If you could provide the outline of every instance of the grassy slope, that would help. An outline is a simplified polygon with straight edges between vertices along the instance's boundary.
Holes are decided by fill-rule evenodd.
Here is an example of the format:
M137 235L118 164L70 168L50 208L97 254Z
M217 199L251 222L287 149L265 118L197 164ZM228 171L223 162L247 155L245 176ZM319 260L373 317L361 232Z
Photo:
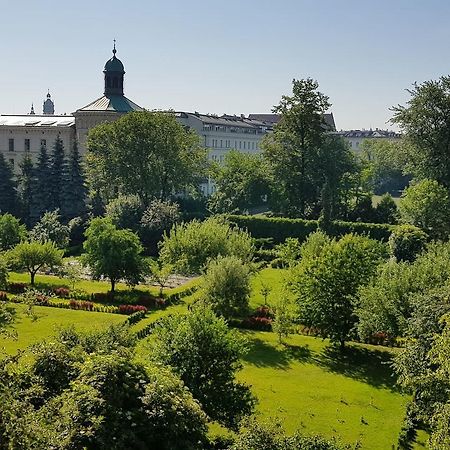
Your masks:
M283 290L284 278L287 274L287 270L279 269L267 268L260 271L257 275L253 276L251 284L252 284L252 293L250 299L250 308L254 309L264 304L264 298L261 293L262 283L270 288L270 292L267 299L267 303L270 304L278 300L278 296L282 295Z
M37 316L37 320L33 321L29 316L25 314L25 306L21 305L13 305L17 310L17 319L14 325L15 330L17 333L17 339L3 336L0 335L0 349L4 349L7 353L11 354L30 345L46 338L52 335L61 327L73 325L78 329L90 330L108 326L109 324L122 322L127 318L122 315L103 313L80 311L46 307L35 307L35 312Z
M354 345L344 357L336 353L321 339L298 335L288 338L288 346L279 346L274 333L254 332L247 332L251 350L246 358L244 370L240 373L239 378L253 386L253 390L259 399L258 411L266 418L279 417L288 431L293 432L297 427L308 433L319 433L330 436L339 434L345 442L354 443L359 440L363 449L388 449L396 443L404 413L407 397L396 391L395 382L388 365L391 355L389 351L367 346Z

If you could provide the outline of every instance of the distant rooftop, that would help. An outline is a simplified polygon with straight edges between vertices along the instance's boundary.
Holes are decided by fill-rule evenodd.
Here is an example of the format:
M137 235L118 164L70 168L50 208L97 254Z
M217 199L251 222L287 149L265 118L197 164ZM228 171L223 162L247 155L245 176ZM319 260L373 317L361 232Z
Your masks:
M336 133L341 136L348 138L362 138L360 139L369 138L401 138L401 134L394 131L388 130L384 130L376 128L375 130L370 129L368 130L342 130Z
M72 127L75 123L75 118L71 115L61 115L57 116L49 115L0 115L0 126L18 126L41 127Z
M257 120L270 123L274 125L278 123L281 117L279 114L275 114L249 114L249 120ZM326 124L330 130L336 130L336 127L333 114L331 113L326 113L322 115Z
M77 110L78 111L102 111L121 112L125 113L133 111L143 111L143 108L133 102L124 96L117 94L108 94L110 95L105 95L95 100L89 104Z

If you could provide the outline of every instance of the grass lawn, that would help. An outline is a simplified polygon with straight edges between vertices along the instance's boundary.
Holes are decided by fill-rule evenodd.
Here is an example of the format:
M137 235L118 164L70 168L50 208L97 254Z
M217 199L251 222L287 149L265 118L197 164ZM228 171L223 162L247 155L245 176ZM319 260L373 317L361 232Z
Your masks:
M75 283L75 288L88 293L93 293L108 292L110 289L110 283L106 281L81 280ZM37 274L35 280L36 288L44 288L50 286L60 286L70 287L70 283L66 280L52 275L47 275ZM27 273L9 272L9 282L12 283L16 282L25 283L30 283L30 275ZM164 293L175 293L186 289L199 282L198 279L194 279L181 286L171 289L164 289ZM153 286L147 286L139 285L134 288L143 292L149 292L155 296L159 296L159 287ZM124 291L129 291L130 289L125 283L117 283L116 288L117 292Z
M249 304L251 309L254 309L264 304L264 297L261 293L261 288L266 285L270 291L267 298L267 303L270 304L278 300L283 290L284 278L287 274L287 270L270 268L265 268L253 277L251 282L252 290Z
M114 323L123 322L127 317L123 315L81 311L38 306L35 307L35 312L38 317L34 322L25 312L25 305L13 305L17 310L17 319L13 327L17 333L17 339L0 335L0 348L9 354L13 354L19 350L53 335L61 327L69 326L73 324L77 329L86 330L100 329Z
M259 401L257 409L263 418L270 419L278 417L290 433L298 428L307 433L318 433L328 436L338 435L347 443L353 444L359 440L362 449L390 449L397 441L408 398L397 391L392 373L388 365L391 355L389 350L371 346L353 345L343 356L333 350L326 341L312 337L296 335L289 338L286 346L278 345L276 334L264 332L245 332L250 344L250 351L245 360L244 370L238 375L240 379L250 384Z

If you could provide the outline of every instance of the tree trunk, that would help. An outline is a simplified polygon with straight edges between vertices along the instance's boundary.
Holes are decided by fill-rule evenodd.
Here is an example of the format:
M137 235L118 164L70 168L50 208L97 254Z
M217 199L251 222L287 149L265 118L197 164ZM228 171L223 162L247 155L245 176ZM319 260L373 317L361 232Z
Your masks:
M115 290L115 286L116 282L115 279L111 279L111 293L114 294Z
M30 272L31 278L31 285L34 286L35 280L35 274L37 273L33 272Z

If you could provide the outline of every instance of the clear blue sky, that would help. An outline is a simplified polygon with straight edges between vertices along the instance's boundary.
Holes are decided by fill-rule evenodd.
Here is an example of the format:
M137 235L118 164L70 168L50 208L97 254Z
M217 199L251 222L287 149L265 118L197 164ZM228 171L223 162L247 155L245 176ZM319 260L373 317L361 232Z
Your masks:
M166 108L214 113L242 114L269 112L283 94L290 92L292 78L311 77L318 80L321 91L329 96L338 129L388 127L389 106L407 101L406 90L415 81L419 82L450 73L450 2L442 0L320 0L228 0L224 1L184 0L116 0L100 1L0 0L0 46L2 62L0 73L0 113L27 113L32 101L39 112L48 87L52 92L58 113L69 113L102 95L103 83L103 65L110 56L113 38L117 39L118 56L125 64L125 94L135 102L149 109Z

